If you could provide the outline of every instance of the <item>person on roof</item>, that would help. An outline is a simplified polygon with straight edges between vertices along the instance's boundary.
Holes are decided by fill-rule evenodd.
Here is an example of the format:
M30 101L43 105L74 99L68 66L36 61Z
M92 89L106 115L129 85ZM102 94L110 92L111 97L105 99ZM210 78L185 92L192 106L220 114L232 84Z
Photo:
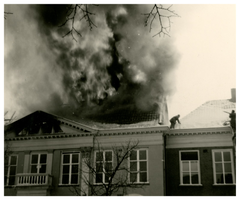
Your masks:
M234 110L233 109L229 116L230 120L230 124L233 130L235 131L236 129L236 114Z
M178 115L171 118L170 120L171 126L170 124L170 129L174 129L175 127L176 122L177 120L179 124L181 124L179 120L180 116L179 113Z

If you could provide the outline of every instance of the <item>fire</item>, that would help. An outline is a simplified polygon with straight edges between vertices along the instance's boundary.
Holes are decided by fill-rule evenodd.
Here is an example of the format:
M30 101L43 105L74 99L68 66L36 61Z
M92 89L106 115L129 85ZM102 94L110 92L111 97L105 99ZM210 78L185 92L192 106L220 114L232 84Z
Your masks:
M36 103L32 101L24 104L32 111L42 105L43 110L55 113L63 113L61 104L66 104L70 106L72 111L80 116L102 112L113 112L129 105L131 108L144 111L151 110L155 105L165 101L165 97L171 93L175 88L174 81L165 83L166 79L174 80L174 77L168 77L176 67L179 57L174 47L170 38L153 38L148 29L144 27L143 13L150 9L151 5L101 5L97 7L93 6L91 12L96 13L93 19L97 27L90 31L87 25L82 21L76 22L76 26L80 27L82 37L79 37L77 42L70 37L61 37L66 32L66 28L57 29L56 27L63 22L65 14L63 5L34 5L24 6L28 14L33 14L34 18L28 21L38 25L34 31L41 34L37 42L41 43L49 52L50 56L45 55L45 52L37 51L44 58L43 65L47 71L45 77L49 80L47 84L57 85L57 90L53 87L50 93L44 93L44 96L50 96L46 99L42 98L41 90L35 90L36 98L42 99L41 103ZM42 78L42 87L48 88L51 86L45 84L45 80ZM18 88L25 95L28 93L22 88ZM52 73L59 78L57 80L52 78ZM25 67L30 68L35 66L24 65ZM54 65L54 70L50 65Z

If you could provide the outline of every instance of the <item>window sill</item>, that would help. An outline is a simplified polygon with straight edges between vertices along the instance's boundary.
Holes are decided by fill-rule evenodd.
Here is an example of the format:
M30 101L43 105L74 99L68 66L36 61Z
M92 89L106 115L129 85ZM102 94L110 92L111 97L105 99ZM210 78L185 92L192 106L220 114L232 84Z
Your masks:
M181 184L178 186L192 186L190 187L194 186L192 187L200 186L204 186L201 184Z
M16 185L5 185L4 188L16 188Z
M145 182L143 183L128 183L128 185L150 185L150 182ZM104 183L94 183L94 186L100 186ZM103 184L107 184L109 183L105 183ZM113 183L112 183L113 185L115 184Z
M79 186L79 184L60 184L57 186L61 187L65 187L74 186Z
M213 186L236 186L235 182L234 184L213 184Z

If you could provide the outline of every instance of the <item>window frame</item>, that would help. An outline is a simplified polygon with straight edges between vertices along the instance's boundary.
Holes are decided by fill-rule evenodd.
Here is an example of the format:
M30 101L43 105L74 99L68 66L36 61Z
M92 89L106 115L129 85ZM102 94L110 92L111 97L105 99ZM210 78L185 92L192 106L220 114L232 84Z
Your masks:
M112 169L114 166L114 154L113 150L98 150L94 151L94 165L95 173L93 177L94 179L94 184L99 185L104 184L102 183L107 184L109 183L107 182L106 181L106 173L104 164L107 163L112 163ZM103 172L97 173L96 165L97 163L96 158L98 157L95 155L99 152L103 152ZM110 161L106 161L106 155L105 157L106 152L111 152L112 154L112 160ZM101 183L97 183L96 180L96 175L101 173L102 175L102 181Z
M30 158L29 162L31 163L29 163L30 169L29 167L29 172L33 174L45 174L47 173L47 169L48 163L47 164L48 158L48 153L46 152L33 152L30 154ZM32 166L33 165L41 166L41 164L45 164L46 166L46 172L44 173L40 173L40 169L41 168L37 167L37 171L38 172L34 173L31 172ZM40 163L40 159L41 155L46 155L46 163ZM38 155L38 159L37 163L32 163L32 156L34 155Z
M16 182L17 169L18 163L18 155L16 154L12 154L10 155L9 155L7 159L8 159L7 162L8 162L6 166L7 168L7 172L6 176L4 173L4 177L6 177L6 185L4 180L4 186L15 186ZM17 167L16 168L15 175L10 175L10 168L13 166ZM10 176L14 176L15 178L14 183L13 185L9 185L9 182ZM16 163L15 165L11 165L11 157L14 157L12 156L16 156Z
M59 184L60 185L66 186L71 185L80 185L80 180L81 182L80 178L81 164L81 152L77 152L79 151L75 152L62 152L61 155L61 161L60 165L61 165L60 169ZM72 167L70 166L75 165L77 164L78 166L78 182L76 183L71 183ZM65 165L69 165L69 171L68 175L69 175L68 183L62 183L63 179L63 174L64 176L63 170L63 166ZM77 154L78 156L78 163L72 163L72 156L73 154ZM63 159L64 155L70 155L70 158L69 163L63 163Z
M234 185L236 184L235 175L235 171L233 155L233 150L231 149L212 149L212 157L213 173L213 178L214 182L213 185ZM216 152L220 152L221 154L222 161L220 162L216 162L218 163L222 163L222 170L224 183L217 183L216 176L215 155ZM231 163L231 167L232 173L231 171L232 177L232 183L226 183L225 176L224 163ZM230 159L232 160L228 161L224 161L223 157L223 153L225 152L229 152L230 154Z
M199 150L180 150L179 153L179 164L180 180L180 185L183 186L199 186L203 185L201 183L201 176L200 159L200 154ZM198 170L196 171L198 175L198 183L192 183L191 168L190 166L189 166L189 170L188 171L183 171L183 160L181 160L181 154L186 152L197 152L198 157L197 164ZM190 183L183 183L183 174L184 172L186 173L188 172L190 176L189 175L189 179ZM185 160L189 162L189 164L190 165L191 161L196 161L194 160Z
M131 151L137 151L137 160L134 160L134 162L137 162L137 171L133 171L136 173L137 173L137 180L133 182L131 182L130 173L131 175L131 159L129 155L128 161L128 165L129 169L128 178L129 183L138 184L148 184L149 182L149 161L148 152L148 148L138 148L140 149L135 149ZM146 161L146 165L147 169L146 171L140 171L140 161ZM140 179L140 173L142 172L146 172L147 176L147 177L145 182L141 182ZM146 151L146 158L147 159L143 160L138 159L140 158L139 153L140 151L144 151L142 150Z

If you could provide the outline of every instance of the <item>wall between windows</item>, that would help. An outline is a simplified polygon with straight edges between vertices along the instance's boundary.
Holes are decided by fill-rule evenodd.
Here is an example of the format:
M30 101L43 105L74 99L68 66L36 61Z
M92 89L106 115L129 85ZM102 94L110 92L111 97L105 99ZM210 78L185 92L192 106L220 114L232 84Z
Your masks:
M212 161L212 149L233 149L232 145L228 147L224 146L224 147L219 146L217 147L212 147L190 148L182 148L166 149L166 195L169 196L236 196L236 186L234 185L218 186L214 186L213 170ZM180 186L180 174L179 151L181 150L199 150L200 164L201 182L202 186ZM232 156L235 157L235 155ZM235 159L234 162L235 165ZM234 150L233 153L234 155ZM235 168L236 164L234 167Z

